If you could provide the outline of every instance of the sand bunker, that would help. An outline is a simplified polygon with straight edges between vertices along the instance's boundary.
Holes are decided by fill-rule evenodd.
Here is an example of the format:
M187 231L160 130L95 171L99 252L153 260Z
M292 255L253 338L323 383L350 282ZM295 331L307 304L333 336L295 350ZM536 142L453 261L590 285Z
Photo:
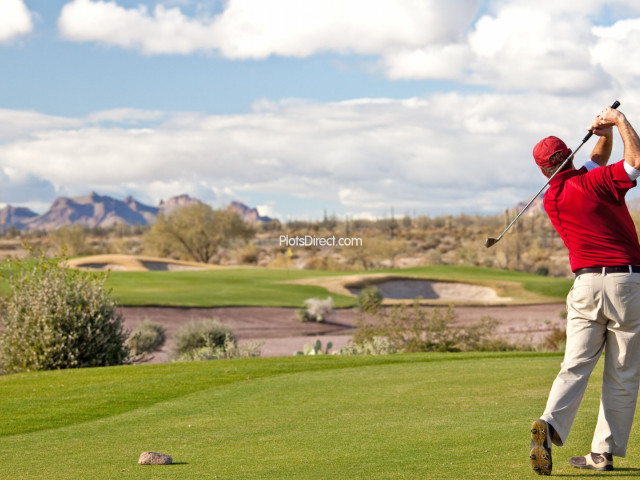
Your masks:
M421 298L424 303L435 304L446 304L450 303L474 305L506 304L512 302L510 297L500 297L493 288L486 286L460 282L453 282L416 278L411 278L382 274L334 276L298 280L291 283L321 286L334 293L350 296L358 296L363 289L370 285L374 285L381 291L385 304L404 303L412 301L417 298Z
M200 263L182 261L152 257L114 254L106 254L72 259L67 262L70 267L79 269L105 271L109 270L114 271L178 271L201 270L216 268L216 266Z
M487 302L492 303L506 300L505 298L499 297L493 288L482 286L469 284L446 282L441 282L418 279L393 279L379 282L374 284L380 291L385 299L415 299L420 297L425 300L446 300L458 302ZM347 289L354 295L358 296L364 287L355 287L347 285Z

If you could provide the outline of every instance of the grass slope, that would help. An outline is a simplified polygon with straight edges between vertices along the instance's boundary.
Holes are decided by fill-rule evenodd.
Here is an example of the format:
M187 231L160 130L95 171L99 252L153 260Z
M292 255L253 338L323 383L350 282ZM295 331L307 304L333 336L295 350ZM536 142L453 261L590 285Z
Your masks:
M547 393L562 358L556 355L512 354L418 354L375 357L301 357L237 360L35 373L0 377L0 414L4 420L0 432L0 478L21 479L246 479L450 479L483 478L508 479L535 478L527 463L529 423L543 411ZM554 450L554 474L581 478L585 473L567 466L569 456L587 453L597 413L601 372L599 366L584 397L583 405L565 448ZM609 476L640 475L640 435L635 428L632 433L628 458L615 460L619 469ZM147 449L171 454L177 464L164 467L137 466L138 455Z
M516 302L535 303L564 300L571 285L571 280L539 276L505 270L470 267L436 266L405 269L361 272L334 272L294 270L239 268L192 272L112 272L107 284L122 305L157 305L203 307L226 306L271 306L300 307L306 298L332 296L337 307L354 306L354 298L327 292L324 288L313 286L281 283L306 278L373 273L382 273L478 283L496 288L500 295L512 297Z

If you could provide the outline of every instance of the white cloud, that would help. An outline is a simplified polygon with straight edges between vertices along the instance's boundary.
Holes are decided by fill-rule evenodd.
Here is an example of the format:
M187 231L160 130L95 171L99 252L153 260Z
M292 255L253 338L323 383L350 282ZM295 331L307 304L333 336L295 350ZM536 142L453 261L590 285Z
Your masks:
M591 49L591 54L595 63L603 68L615 81L619 86L634 88L640 78L640 17L619 21L608 27L593 27L593 33L598 39L596 44Z
M596 42L591 30L591 25L584 17L562 14L554 16L534 5L524 6L509 6L502 9L496 17L484 16L478 20L473 31L469 36L469 44L475 55L475 60L472 65L471 81L482 84L489 84L504 91L522 89L560 93L581 93L608 85L609 79L600 68L593 64L587 46Z
M257 209L260 216L264 216L269 217L275 219L283 220L282 214L278 213L272 204L266 204L264 205L260 205L256 206L256 210Z
M30 111L20 111L4 109L0 109L0 142L28 136L34 132L58 128L67 128L78 127L83 124L81 120L69 118L52 116Z
M126 9L113 2L82 0L75 0L63 7L58 22L62 34L69 39L79 41L94 41L105 44L131 49L138 49L148 54L188 54L200 49L210 49L215 46L207 25L183 15L178 7L168 8L158 4L151 15L146 6L142 5L134 9Z
M151 11L144 6L127 9L112 1L74 0L63 7L58 23L62 34L68 39L78 41L92 41L141 51L147 54L185 54L201 50L218 52L225 57L234 59L263 58L273 55L301 57L327 51L346 53L377 54L400 48L418 49L431 44L449 43L457 38L468 26L478 7L478 0L454 0L449 2L402 0L306 0L229 0L222 13L214 17L189 18L179 9L158 5Z
M532 91L565 94L580 94L634 79L639 61L624 61L637 55L637 19L622 20L611 26L595 26L603 17L611 20L640 14L640 3L630 0L612 0L605 6L599 0L540 0L534 4L524 0L494 0L484 3L486 13L476 19L480 0L458 0L447 2L435 0L228 0L218 14L200 13L188 17L180 8L180 2L157 4L152 10L146 7L126 8L113 1L74 0L63 7L58 25L64 37L76 41L87 41L137 50L147 54L191 54L195 52L215 53L229 59L263 59L272 55L305 57L324 52L377 56L379 70L390 79L447 79L488 86L501 91Z
M0 3L0 43L7 42L12 40L20 36L30 33L33 29L33 24L30 13L23 1L24 0L2 0Z
M473 60L473 53L467 44L452 44L440 45L414 49L402 49L386 53L381 63L381 67L388 77L392 79L454 79L462 77L465 71Z
M215 20L214 29L219 38L219 49L224 56L231 58L262 58L273 54L300 57L324 51L351 52L366 54L379 54L393 48L419 48L428 44L452 41L467 27L477 8L478 2L474 0L458 0L447 2L431 0L417 2L409 0L325 0L321 1L275 0L267 2L260 0L231 0L223 13Z
M581 140L595 112L614 99L612 92L599 92L597 96L560 98L533 94L494 94L476 95L440 94L403 100L365 99L323 104L300 101L259 102L252 113L241 115L213 115L147 112L156 123L143 128L119 114L122 124L95 124L95 118L113 118L103 112L62 123L56 118L29 125L27 135L6 135L2 128L10 128L11 111L3 111L7 121L0 124L0 138L11 137L0 143L0 167L16 178L36 179L56 191L82 195L92 190L104 192L132 191L153 202L183 193L206 196L209 201L259 196L261 205L270 206L269 199L286 197L317 205L341 204L345 212L386 212L391 205L399 212L495 212L517 203L536 192L544 180L531 159L532 144L550 134L559 135L573 148ZM640 97L631 88L620 99L631 120L640 116ZM132 111L133 118L147 118L142 111ZM619 140L613 158L621 158ZM13 112L18 119L24 112Z

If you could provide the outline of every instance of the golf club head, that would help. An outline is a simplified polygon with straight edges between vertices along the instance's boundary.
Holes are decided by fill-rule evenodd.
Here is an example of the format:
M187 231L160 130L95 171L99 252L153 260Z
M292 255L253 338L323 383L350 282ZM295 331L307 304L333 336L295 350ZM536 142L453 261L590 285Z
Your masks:
M498 239L490 237L488 238L487 238L485 242L485 246L486 248L490 248L491 247L497 243L499 239Z

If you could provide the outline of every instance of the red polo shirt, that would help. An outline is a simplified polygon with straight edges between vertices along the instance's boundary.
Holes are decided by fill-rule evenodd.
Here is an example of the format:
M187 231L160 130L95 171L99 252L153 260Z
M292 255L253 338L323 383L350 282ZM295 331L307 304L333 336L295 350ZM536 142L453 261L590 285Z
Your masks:
M640 265L640 246L635 227L625 202L625 196L628 190L637 184L630 180L624 168L624 160L613 164L588 171L585 167L561 172L551 182L544 196L544 207L553 225L567 247L572 271L586 267L626 265Z

